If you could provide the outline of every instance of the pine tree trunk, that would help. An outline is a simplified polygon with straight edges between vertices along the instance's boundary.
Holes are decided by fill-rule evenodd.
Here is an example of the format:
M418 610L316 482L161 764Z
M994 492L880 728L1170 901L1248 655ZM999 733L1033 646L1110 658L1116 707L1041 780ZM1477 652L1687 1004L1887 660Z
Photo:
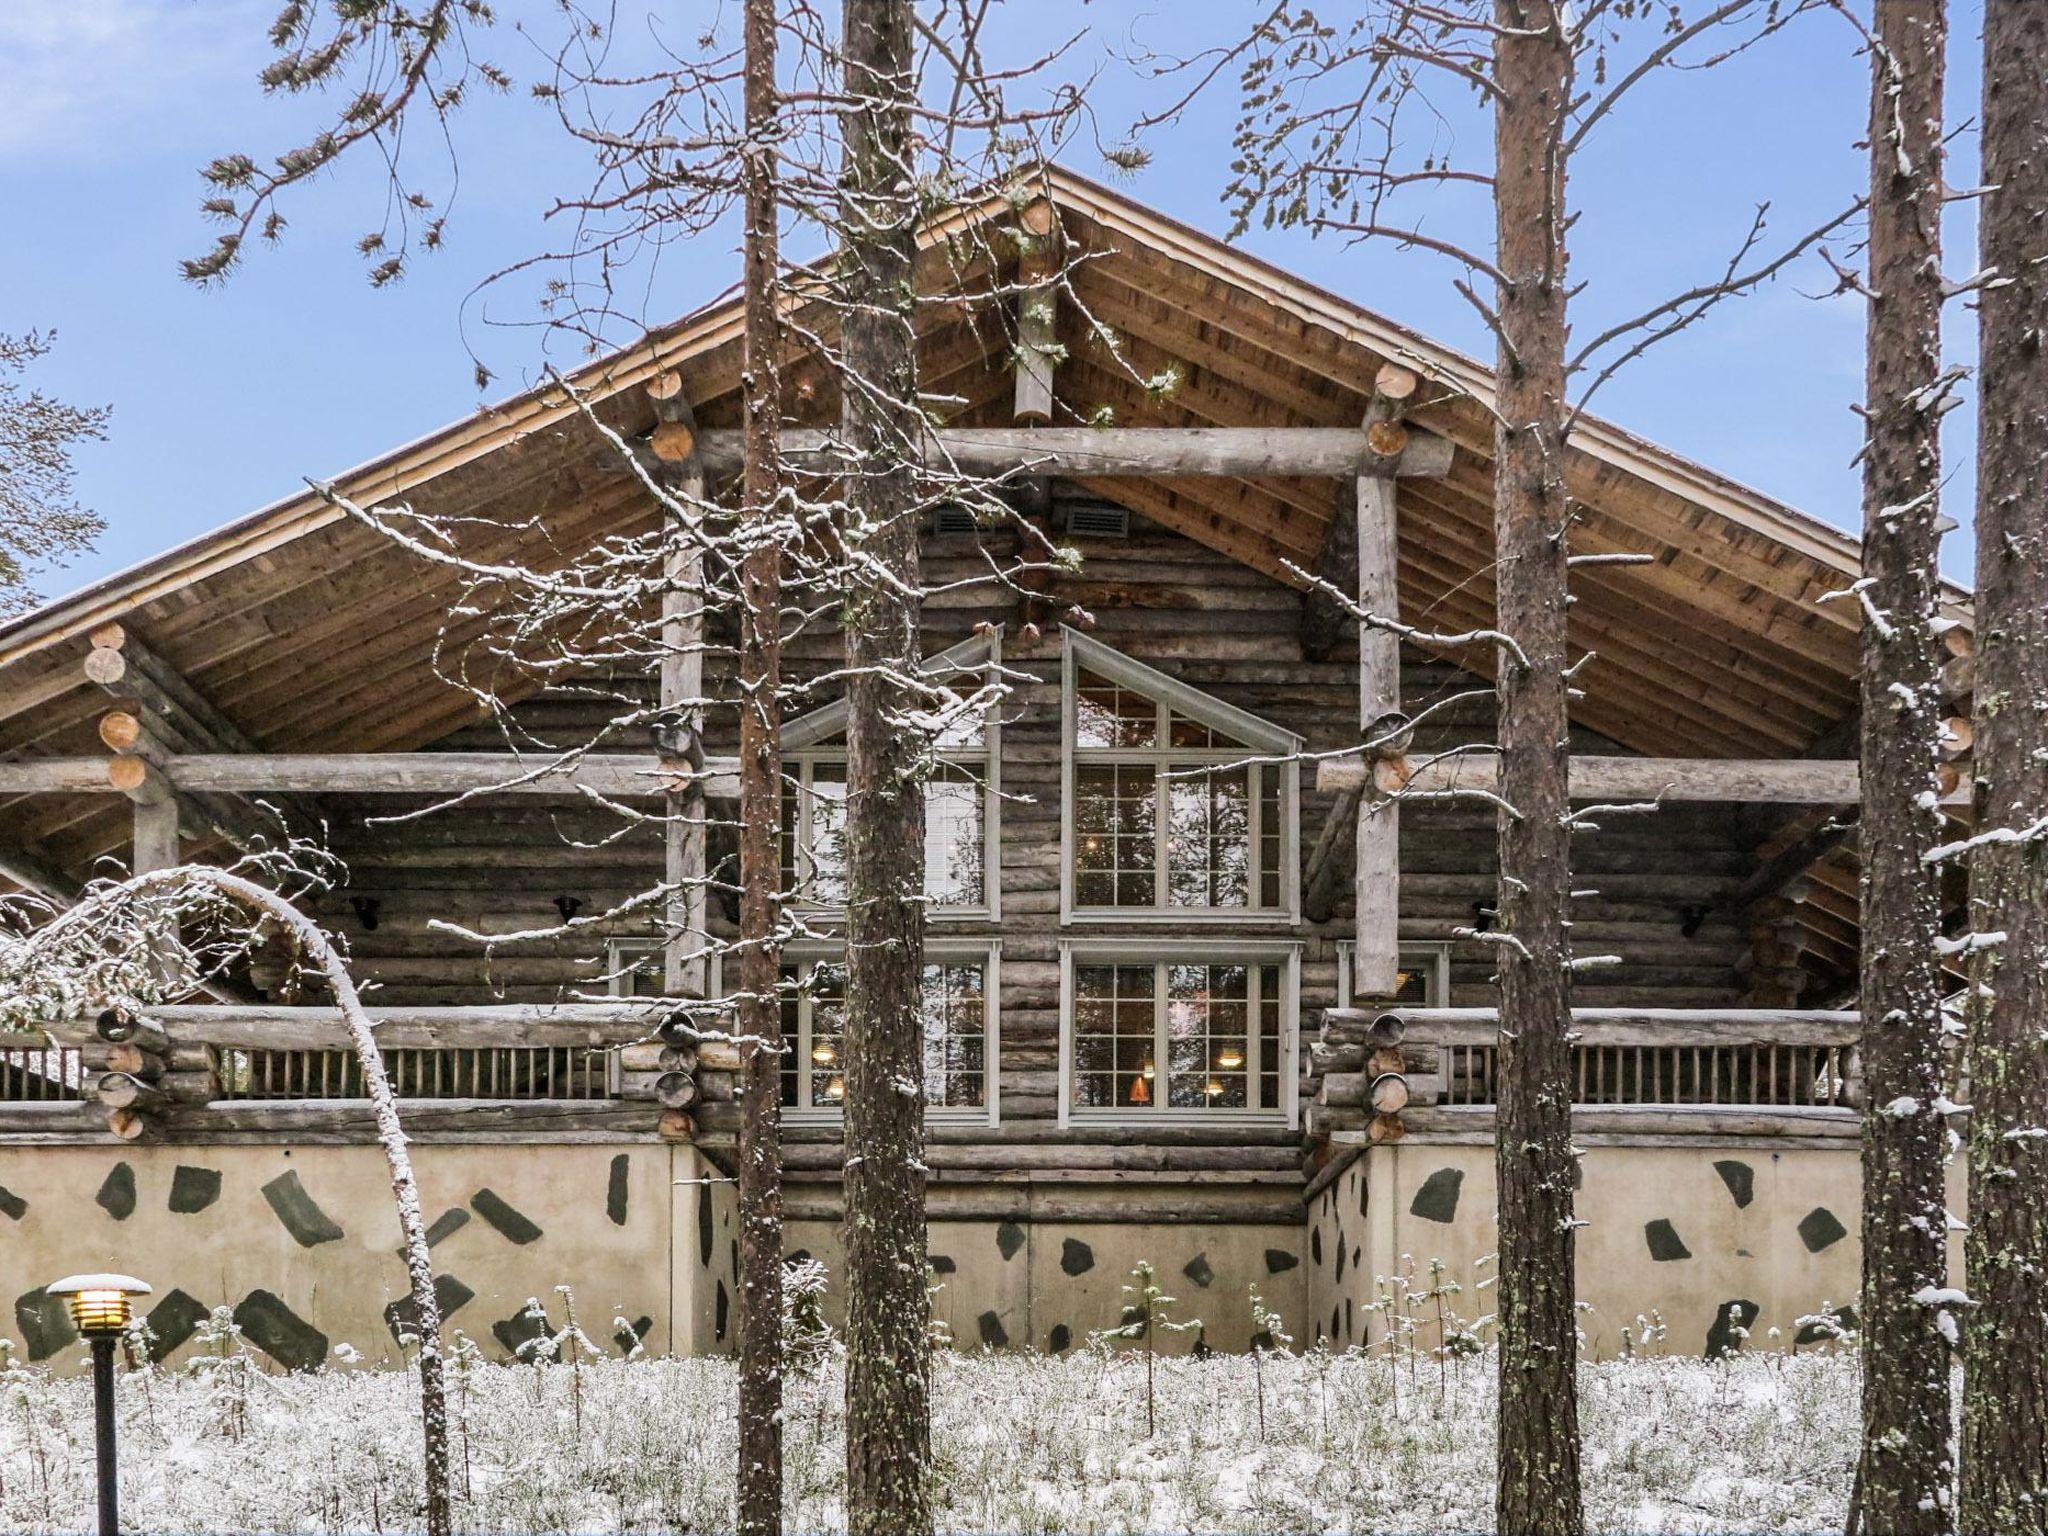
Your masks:
M2041 827L2048 816L2048 356L2042 336L2048 321L2048 7L2035 0L1988 0L1985 13L1979 269L1996 271L2001 284L1981 294L1974 751L1979 829ZM2048 1092L2048 868L2038 832L2030 843L1990 843L1971 852L1970 928L2005 938L1981 957L1970 1019L1968 1294L1974 1303L1966 1321L1960 1528L1987 1536L2048 1530Z
M1867 1104L1863 1125L1862 1292L1863 1437L1855 1518L1867 1532L1904 1536L1953 1530L1949 1357L1935 1294L1946 1285L1945 1162L1947 1122L1939 1107L1942 1088L1938 880L1923 858L1941 837L1936 788L1939 721L1937 598L1941 280L1940 261L1942 89L1946 18L1942 0L1877 0L1873 68L1864 499L1862 669L1862 1061Z
M1570 48L1553 0L1499 0L1495 61L1497 261L1500 271L1495 494L1498 626L1523 652L1500 654L1497 685L1503 809L1498 816L1498 928L1510 942L1498 945L1501 1087L1497 1116L1499 1387L1497 1523L1502 1532L1571 1533L1582 1529L1577 1406L1567 904L1570 882L1566 741L1566 496L1563 462L1566 319L1563 129L1573 75Z
M842 64L851 105L844 115L841 189L844 398L841 430L860 468L845 478L847 544L855 559L844 607L848 686L846 1010L847 1503L851 1536L923 1536L933 1528L929 1486L929 1304L926 1255L921 1006L924 815L921 742L900 720L911 700L902 684L920 665L916 485L908 458L923 425L916 398L912 297L915 215L910 128L915 86L911 5L905 0L845 0Z
M746 0L744 111L747 146L744 173L744 418L743 521L756 535L742 562L739 657L740 861L740 994L735 1023L744 1041L738 1180L739 1252L739 1404L738 1529L745 1536L780 1536L783 1520L782 1431L781 1005L779 1000L782 785L780 750L781 547L760 533L763 525L780 515L777 445L780 424L777 152L773 144L777 104L775 0Z

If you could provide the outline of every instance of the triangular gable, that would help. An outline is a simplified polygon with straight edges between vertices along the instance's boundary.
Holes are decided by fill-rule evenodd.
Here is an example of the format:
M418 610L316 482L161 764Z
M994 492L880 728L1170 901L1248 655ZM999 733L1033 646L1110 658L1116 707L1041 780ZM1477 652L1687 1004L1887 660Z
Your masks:
M1137 660L1069 626L1063 625L1064 653L1064 697L1071 712L1077 672L1081 668L1167 705L1174 713L1196 721L1240 743L1250 752L1289 758L1299 753L1305 743L1299 735L1206 693L1158 669ZM1073 740L1073 720L1067 720L1067 738Z

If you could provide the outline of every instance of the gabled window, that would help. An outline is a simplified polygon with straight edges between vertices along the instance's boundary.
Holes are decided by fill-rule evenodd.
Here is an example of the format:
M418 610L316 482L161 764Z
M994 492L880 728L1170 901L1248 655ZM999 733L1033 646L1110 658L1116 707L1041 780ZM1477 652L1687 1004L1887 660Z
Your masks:
M923 971L923 1077L928 1118L996 1121L997 1011L999 950L993 941L928 940ZM782 975L784 1052L782 1102L793 1118L834 1119L842 1112L845 1094L845 964L837 949L794 948L786 957Z
M1065 632L1063 754L1066 814L1063 818L1063 915L1067 920L1178 921L1202 918L1296 920L1299 906L1298 791L1300 738L1070 629Z
M1071 940L1062 948L1062 1121L1157 1123L1162 1119L1292 1120L1295 1113L1299 947L1289 943L1119 940Z
M999 722L991 708L949 726L938 742L939 761L926 782L925 894L933 917L999 917ZM842 699L788 724L784 727L784 881L800 905L829 911L844 905L846 849L846 705ZM1000 677L1000 629L976 636L926 661L925 671L965 695Z

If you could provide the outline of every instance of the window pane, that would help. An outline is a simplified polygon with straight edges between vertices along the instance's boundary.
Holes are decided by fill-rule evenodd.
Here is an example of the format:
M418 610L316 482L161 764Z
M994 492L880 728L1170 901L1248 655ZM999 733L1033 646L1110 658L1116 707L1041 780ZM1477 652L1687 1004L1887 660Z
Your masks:
M1269 1109L1281 1108L1281 1070L1284 1065L1280 1027L1281 971L1275 964L1258 968L1259 995L1257 1009L1258 1013L1260 1082L1259 1107Z
M985 801L983 769L941 764L928 782L926 790L927 814L925 857L925 893L936 905L980 906L985 904L983 812Z
M845 1096L844 1063L844 966L838 962L820 962L812 966L807 989L810 995L811 1029L804 1047L810 1071L810 1107L842 1108Z
M986 1103L986 1048L983 965L979 960L928 963L923 972L923 1060L927 1104L934 1107L979 1107Z
M1170 905L1197 907L1243 907L1250 904L1250 858L1247 783L1242 770L1193 778L1173 778L1168 785L1169 822L1167 848L1168 897Z
M1148 765L1111 764L1078 766L1075 775L1075 904L1082 906L1148 906L1154 905L1156 849L1155 837L1156 771Z
M1169 1049L1168 1103L1177 1108L1244 1108L1252 1104L1248 1043L1249 972L1244 965L1173 965L1167 968L1167 1029Z
M1147 1108L1156 1102L1157 1080L1154 1056L1154 968L1148 965L1132 966L1080 965L1074 969L1074 1039L1072 1101L1077 1108Z
M1281 773L1293 771L1291 765L1278 765L1263 765L1253 770L1254 780L1259 785L1261 842L1258 865L1260 887L1258 905L1266 910L1281 907L1282 859L1284 846L1282 812Z
M785 836L785 872L792 888L802 900L821 905L836 905L844 903L846 850L845 763L837 761L818 761L811 764L809 792L793 784L786 797ZM811 839L807 850L800 848L794 830L799 816L807 823Z
M1077 673L1075 695L1076 745L1083 748L1129 748L1157 746L1159 705L1148 696L1126 689L1089 671L1081 670Z
M786 1109L800 1104L802 1063L808 1047L801 1030L801 1004L797 989L800 968L786 965L779 970L783 989L780 1005L784 1052L781 1074L781 1103Z

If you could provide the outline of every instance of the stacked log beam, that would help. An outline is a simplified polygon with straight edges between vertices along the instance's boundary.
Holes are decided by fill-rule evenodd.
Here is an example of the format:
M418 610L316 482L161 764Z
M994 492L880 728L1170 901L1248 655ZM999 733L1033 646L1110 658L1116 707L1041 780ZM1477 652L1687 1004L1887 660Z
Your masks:
M101 1069L91 1083L92 1096L106 1112L109 1131L120 1140L136 1142L160 1131L160 1115L173 1108L207 1104L220 1096L217 1054L209 1044L176 1044L160 1025L118 1009L107 1009L95 1023L98 1046L92 1049L88 1064Z

